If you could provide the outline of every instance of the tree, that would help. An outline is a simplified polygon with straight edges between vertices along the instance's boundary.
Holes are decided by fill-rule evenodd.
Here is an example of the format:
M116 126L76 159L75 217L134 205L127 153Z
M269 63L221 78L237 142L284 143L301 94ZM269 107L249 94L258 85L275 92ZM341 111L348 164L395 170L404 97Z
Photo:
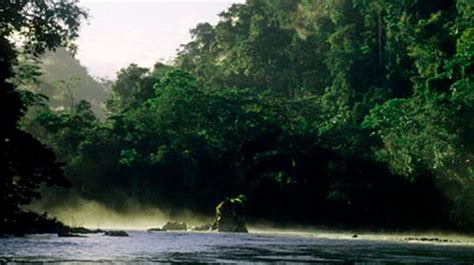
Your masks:
M466 12L471 12L474 5L465 1L431 4L419 0L416 4L417 9L403 14L404 18L393 35L403 34L409 57L413 62L411 82L414 92L411 97L403 99L391 99L372 109L364 122L364 126L371 128L382 141L382 145L377 148L376 157L388 163L393 171L403 175L410 179L415 179L429 172L434 176L437 185L445 194L451 205L451 220L459 225L470 226L474 225L474 206L472 202L472 188L474 184L473 166L472 162L474 158L473 149L474 121L472 117L474 112L472 59L474 54L474 44L472 40L473 24L472 18L465 17ZM418 23L404 24L413 20ZM455 20L452 10L456 10Z
M110 113L120 113L121 111L125 111L138 106L154 95L154 91L153 88L154 84L158 82L162 76L172 69L171 67L161 63L156 63L151 71L149 69L141 67L135 64L131 64L127 68L123 69L118 72L117 80L112 85L112 91L111 96L106 103L107 108Z
M30 135L18 129L18 122L25 112L28 106L22 99L14 84L7 82L14 76L13 67L17 54L14 49L15 45L8 39L14 35L21 38L21 43L25 51L38 56L47 49L54 49L55 47L71 45L71 40L77 37L80 19L85 17L85 12L76 5L76 1L13 1L3 3L0 9L0 119L2 123L0 134L0 199L2 203L2 210L0 214L0 221L2 229L8 230L9 226L14 225L16 215L20 210L19 206L30 202L40 195L37 190L41 184L56 185L67 185L68 181L64 177L61 164L57 162L54 153Z

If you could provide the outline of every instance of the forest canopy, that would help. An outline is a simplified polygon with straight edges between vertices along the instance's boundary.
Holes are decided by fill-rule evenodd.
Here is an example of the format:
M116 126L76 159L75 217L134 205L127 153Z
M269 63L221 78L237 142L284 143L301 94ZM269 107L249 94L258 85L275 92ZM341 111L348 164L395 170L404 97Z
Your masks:
M46 203L57 204L59 196L81 197L99 202L117 210L125 210L129 199L169 210L186 209L209 214L219 200L244 193L248 199L248 216L255 219L312 224L341 224L353 226L409 227L474 229L474 91L473 80L474 30L474 3L469 0L415 0L411 1L379 0L247 0L246 4L236 4L221 13L218 24L201 23L191 30L192 40L182 45L175 61L169 65L157 63L150 69L133 64L119 71L105 105L106 121L97 120L88 101L79 101L66 110L55 110L40 104L30 107L31 112L22 122L22 128L52 149L60 161L65 163L65 175L75 188L67 190L46 190ZM36 47L33 52L49 46L45 44Z

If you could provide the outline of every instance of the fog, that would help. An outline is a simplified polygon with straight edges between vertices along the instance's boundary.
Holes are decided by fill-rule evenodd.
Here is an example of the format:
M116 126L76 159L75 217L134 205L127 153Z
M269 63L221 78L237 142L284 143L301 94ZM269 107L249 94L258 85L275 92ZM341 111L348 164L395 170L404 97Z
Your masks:
M80 226L92 229L138 230L146 230L150 228L160 228L167 222L172 220L185 222L189 227L211 222L214 217L195 213L186 209L178 210L174 209L173 212L178 214L169 214L169 211L155 207L142 205L131 200L127 204L127 210L123 211L118 211L107 207L100 203L90 200L79 198L73 206L67 206L63 205L52 208L45 206L39 201L27 207L30 210L38 212L47 212L50 217L56 218L67 225L75 227ZM361 229L353 230L342 230L331 228L293 224L280 225L267 221L257 221L253 220L248 222L247 226L250 233L277 236L285 236L310 237L331 239L350 240L357 234L357 239L400 242L412 237L441 238L450 240L444 244L449 245L474 245L474 238L470 235L459 233L436 231L419 231L415 230L399 232L394 231L372 230L365 230Z
M47 212L49 216L53 217L66 224L74 227L81 226L92 229L98 228L103 229L145 230L151 228L160 228L168 221L173 220L185 222L190 226L206 223L212 221L212 216L205 216L201 214L197 214L185 209L174 211L172 215L167 212L157 207L147 206L131 201L127 202L127 210L121 211L117 211L97 202L80 198L71 206L62 205L55 207L47 207L39 201L25 208L41 213Z

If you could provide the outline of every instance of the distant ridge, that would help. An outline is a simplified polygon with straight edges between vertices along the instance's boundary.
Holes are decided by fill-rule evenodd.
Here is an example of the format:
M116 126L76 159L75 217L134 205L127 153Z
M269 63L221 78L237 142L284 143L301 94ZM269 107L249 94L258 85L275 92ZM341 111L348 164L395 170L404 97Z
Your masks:
M48 52L41 58L43 75L41 77L40 92L49 97L49 105L54 109L66 109L70 107L72 102L75 104L81 100L85 100L91 103L93 110L97 117L101 119L105 118L103 106L108 94L106 85L95 79L88 73L87 69L64 48L60 48L53 52Z

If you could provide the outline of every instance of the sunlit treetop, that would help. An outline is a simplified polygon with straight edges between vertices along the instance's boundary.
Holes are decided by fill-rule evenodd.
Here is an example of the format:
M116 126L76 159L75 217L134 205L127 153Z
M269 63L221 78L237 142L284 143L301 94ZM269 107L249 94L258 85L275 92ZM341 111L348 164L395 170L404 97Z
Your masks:
M22 43L25 50L36 55L43 53L46 49L53 49L60 46L67 47L74 51L75 47L71 41L78 37L78 33L81 19L88 17L86 11L77 5L79 0L0 0L0 36L14 38Z

